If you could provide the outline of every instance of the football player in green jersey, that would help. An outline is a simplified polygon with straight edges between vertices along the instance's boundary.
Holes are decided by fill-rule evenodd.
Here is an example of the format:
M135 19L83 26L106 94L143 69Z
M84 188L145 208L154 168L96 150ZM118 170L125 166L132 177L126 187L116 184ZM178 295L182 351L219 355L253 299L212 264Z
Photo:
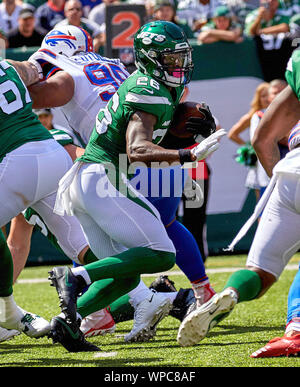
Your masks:
M124 81L108 103L105 109L100 110L93 133L84 153L60 182L55 211L60 214L73 214L79 219L91 248L100 260L91 264L71 269L66 267L55 267L50 273L50 278L58 293L61 301L62 314L52 319L52 338L68 348L65 338L75 341L78 328L77 319L82 318L95 311L106 306L138 285L141 273L154 273L169 270L175 263L175 249L167 234L156 208L131 186L128 179L127 163L140 162L150 166L152 162L184 163L203 159L220 147L218 139L225 135L225 131L218 131L191 150L172 150L163 148L158 145L166 133L186 84L190 81L193 67L191 53L191 48L183 31L173 23L161 21L145 24L135 35L134 43L137 71ZM87 291L79 298L76 306L77 296L85 285L91 285Z
M245 269L239 270L230 276L223 291L217 294L207 303L191 314L183 321L179 330L179 339L182 345L192 345L200 341L207 335L208 331L231 312L237 303L248 301L258 298L267 292L270 287L277 281L288 262L300 247L300 235L299 231L300 215L299 211L300 205L299 185L300 167L300 150L298 146L300 142L300 135L297 142L289 146L291 151L281 161L278 143L289 134L300 118L300 50L295 50L287 66L286 77L288 84L274 99L264 114L253 137L252 144L260 161L271 180L264 195L258 203L254 213L234 240L231 247L244 235L258 217L262 213L249 253ZM298 321L298 329L295 334L295 341L284 338L272 341L261 350L255 352L251 357L260 357L277 356L300 352L299 338L300 326ZM299 290L292 303L294 307L298 308Z
M20 62L1 60L0 65L0 165L0 198L1 202L0 219L0 227L5 225L29 205L35 208L41 208L45 206L49 196L55 198L55 193L59 179L65 174L72 164L70 156L53 138L49 132L43 127L32 111L32 104L27 87L39 80L39 75L34 66L27 62ZM48 333L50 329L49 322L34 314L25 311L15 304L13 293L13 265L12 258L5 239L1 231L0 236L0 327L26 333L30 337L39 337Z

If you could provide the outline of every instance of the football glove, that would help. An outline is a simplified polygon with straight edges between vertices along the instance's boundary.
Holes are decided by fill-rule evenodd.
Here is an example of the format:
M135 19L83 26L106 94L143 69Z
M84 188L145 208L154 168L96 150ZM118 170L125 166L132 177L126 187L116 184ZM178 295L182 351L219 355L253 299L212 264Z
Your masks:
M212 153L218 149L220 145L219 143L219 139L226 135L228 133L223 129L221 129L212 134L191 150L191 154L192 152L196 157L197 161L202 160L206 158Z
M216 126L215 121L207 104L203 102L202 102L200 107L198 109L205 117L206 118L195 117L191 117L187 120L186 125L186 130L192 133L196 136L200 135L204 138L208 137L216 131Z

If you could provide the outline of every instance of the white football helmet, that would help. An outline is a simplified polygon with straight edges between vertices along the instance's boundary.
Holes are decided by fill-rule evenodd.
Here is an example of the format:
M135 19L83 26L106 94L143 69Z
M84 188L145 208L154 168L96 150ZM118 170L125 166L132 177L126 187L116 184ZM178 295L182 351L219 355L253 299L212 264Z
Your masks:
M94 52L92 38L88 32L81 28L76 26L71 25L67 25L51 30L44 38L40 50L48 50L53 53L58 54L64 55L70 57L80 52Z

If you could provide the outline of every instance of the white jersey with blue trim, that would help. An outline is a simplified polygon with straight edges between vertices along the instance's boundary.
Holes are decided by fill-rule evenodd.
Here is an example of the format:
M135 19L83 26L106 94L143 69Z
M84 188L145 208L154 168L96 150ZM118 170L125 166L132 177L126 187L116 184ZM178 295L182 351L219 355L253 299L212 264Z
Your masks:
M95 124L97 115L100 109L104 108L109 100L123 82L129 75L125 67L119 59L110 59L91 52L78 54L68 58L62 55L56 54L48 50L43 49L38 51L41 60L52 64L58 68L65 71L72 76L75 85L73 98L67 104L59 108L63 114L72 130L81 138L84 144L87 144Z

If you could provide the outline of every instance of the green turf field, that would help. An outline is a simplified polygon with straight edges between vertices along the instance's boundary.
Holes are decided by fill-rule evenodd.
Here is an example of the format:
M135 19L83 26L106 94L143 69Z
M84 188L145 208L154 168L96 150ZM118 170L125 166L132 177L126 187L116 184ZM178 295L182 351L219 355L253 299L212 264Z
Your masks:
M265 296L258 300L237 305L231 315L211 331L208 337L194 347L182 348L177 345L176 338L179 321L171 317L167 317L160 323L155 340L147 343L124 343L123 337L132 327L131 321L118 324L115 334L102 337L98 336L89 340L101 347L102 352L69 354L64 348L57 344L53 345L51 340L46 338L32 339L23 334L10 341L0 343L0 367L141 367L241 367L300 367L300 358L251 359L249 355L262 346L273 337L282 335L284 331L288 290L297 270L292 268L286 270L278 281ZM55 289L46 281L32 281L47 279L49 267L39 267L25 268L14 288L16 302L26 310L37 313L48 319L59 313L58 299ZM221 272L225 269L243 267L246 256L209 257L206 267L212 284L216 290L220 291L230 275L229 271ZM168 276L175 281L176 287L188 287L188 280L182 275L172 275L171 271ZM300 258L298 253L290 263L296 266ZM156 277L145 277L145 281L148 285Z

